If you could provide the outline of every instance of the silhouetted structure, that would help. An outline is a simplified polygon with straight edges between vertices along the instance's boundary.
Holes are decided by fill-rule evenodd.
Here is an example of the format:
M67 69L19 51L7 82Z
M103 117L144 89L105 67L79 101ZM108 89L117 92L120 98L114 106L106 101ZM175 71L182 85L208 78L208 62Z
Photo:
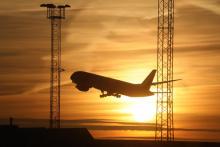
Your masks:
M0 129L4 128L8 128L6 129L11 128L18 128L18 126L14 124L13 123L13 118L11 117L9 117L9 124L1 125L0 124Z
M12 128L13 125L13 118L11 116L9 119L9 123Z
M61 77L61 73L63 70L61 67L61 19L65 19L65 8L70 7L69 5L63 5L45 4L41 4L41 7L46 7L47 9L47 18L51 20L51 69L50 88L50 127L53 128L59 128L60 126L60 87Z
M42 128L0 128L0 139L1 137L0 146L3 147L51 147L49 146L58 147L85 147L94 146L94 140L90 133L89 133L87 129L83 128L60 128L58 129L54 128L50 129Z
M173 46L174 24L174 0L158 0L158 25L157 48L157 81L172 81L173 79ZM157 108L156 121L155 140L168 141L173 141L174 139L173 113L173 82L167 82L169 83L164 83L157 85L157 93L158 91L157 100Z
M220 143L210 142L204 142L182 141L164 142L147 141L145 140L95 140L95 146L98 147L218 147L220 144Z
M1 127L0 125L0 139L1 137L0 146L3 147L53 147L108 147L219 147L220 143L200 142L179 141L169 142L160 142L141 140L102 140L94 139L91 135L86 128L63 128L57 129L51 128L53 129L39 128L15 128Z

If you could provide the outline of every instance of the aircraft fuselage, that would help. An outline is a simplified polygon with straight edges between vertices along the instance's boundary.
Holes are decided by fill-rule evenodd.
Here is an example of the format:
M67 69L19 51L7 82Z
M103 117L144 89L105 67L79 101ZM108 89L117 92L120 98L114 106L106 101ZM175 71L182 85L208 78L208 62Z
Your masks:
M147 89L146 88L144 85L140 84L134 84L118 80L102 76L86 72L80 71L76 71L78 72L73 73L71 77L72 83L73 81L76 85L76 88L80 90L81 91L88 91L90 87L91 88L95 88L101 90L102 93L107 92L106 96L125 95L131 97L142 97L154 95L154 94Z

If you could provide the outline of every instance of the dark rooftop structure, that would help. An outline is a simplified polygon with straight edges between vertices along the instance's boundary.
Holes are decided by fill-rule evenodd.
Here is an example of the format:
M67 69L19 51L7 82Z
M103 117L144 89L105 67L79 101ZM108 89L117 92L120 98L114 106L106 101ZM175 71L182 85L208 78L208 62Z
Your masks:
M0 127L0 136L1 140L0 145L2 147L8 146L7 147L37 147L47 147L51 146L56 147L78 147L84 147L93 146L94 142L93 138L86 128L62 128L58 129L38 128L20 128Z
M135 140L106 140L94 139L86 128L61 128L57 129L43 128L21 128L10 126L4 125L0 127L0 136L1 140L0 143L0 147L57 147L219 147L220 143L208 142L199 142L179 141L165 142L157 141Z

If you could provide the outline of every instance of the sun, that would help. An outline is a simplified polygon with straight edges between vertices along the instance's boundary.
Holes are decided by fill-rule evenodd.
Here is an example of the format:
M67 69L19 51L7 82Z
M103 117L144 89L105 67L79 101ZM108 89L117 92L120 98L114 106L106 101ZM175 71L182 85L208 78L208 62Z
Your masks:
M144 122L153 121L155 117L156 111L156 109L154 103L153 103L148 100L149 101L141 101L136 103L131 106L131 112L134 120L138 122Z
M133 104L133 106L131 108L131 112L134 120L138 122L145 122L154 120L155 112L155 108L153 104L152 103L142 102L140 103Z
M140 98L130 98L126 100L129 100L129 105L127 105L126 110L127 110L126 112L130 114L131 118L131 120L138 122L153 122L155 120L156 112L156 97L154 96L150 96L152 97Z

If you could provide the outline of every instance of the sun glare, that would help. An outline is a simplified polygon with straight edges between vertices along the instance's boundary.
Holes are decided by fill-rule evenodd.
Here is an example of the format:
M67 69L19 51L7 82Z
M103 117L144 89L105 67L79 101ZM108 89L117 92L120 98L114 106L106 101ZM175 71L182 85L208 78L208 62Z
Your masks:
M132 106L131 110L132 116L133 114L133 119L138 122L145 122L154 120L155 112L155 108L153 104L152 103L144 102L139 102L141 103L137 103Z
M152 97L140 98L130 98L126 97L126 100L129 100L129 105L126 106L126 112L130 114L131 118L131 120L138 122L150 122L154 121L156 113L156 97L154 96L150 96Z

